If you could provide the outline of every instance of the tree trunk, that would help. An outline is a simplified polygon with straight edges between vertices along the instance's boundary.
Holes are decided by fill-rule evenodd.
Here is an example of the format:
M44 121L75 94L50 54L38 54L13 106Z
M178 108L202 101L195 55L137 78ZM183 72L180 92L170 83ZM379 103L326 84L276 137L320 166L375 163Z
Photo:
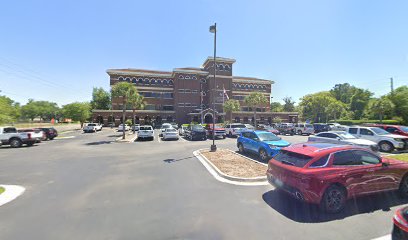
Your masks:
M126 102L124 97L123 103L123 107L122 122L122 139L125 139L125 123L126 107Z
M132 129L133 127L133 134L135 134L135 126L134 128L135 122L135 110L136 109L132 108L133 111L132 116L133 120L133 124Z
M257 121L256 112L256 108L255 106L254 117L254 125L255 131L257 128Z
M230 123L232 123L233 122L232 117L232 111L230 111Z

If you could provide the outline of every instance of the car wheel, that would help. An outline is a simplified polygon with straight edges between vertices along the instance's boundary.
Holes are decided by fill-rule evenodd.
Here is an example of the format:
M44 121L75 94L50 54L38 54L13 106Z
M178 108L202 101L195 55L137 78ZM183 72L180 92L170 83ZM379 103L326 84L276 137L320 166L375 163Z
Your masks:
M331 185L325 192L321 201L321 209L328 213L337 213L343 210L345 206L346 202L346 192L344 188L336 185Z
M29 146L29 147L34 145L34 143L33 142L29 142L25 145Z
M232 138L233 137L232 132L229 132L229 137Z
M226 135L223 135L223 139L227 138L226 137Z
M239 152L242 154L246 153L245 152L245 148L244 150L243 144L240 143L238 146Z
M259 152L260 159L265 162L266 161L268 160L268 156L267 152L263 149L260 149Z
M50 137L49 140L53 140L54 138L55 137Z
M392 152L394 149L394 147L390 142L384 141L380 142L379 145L380 151L387 152Z
M402 198L408 198L408 176L405 176L401 181L399 189L399 193Z
M17 138L13 139L10 141L10 146L13 148L18 148L22 146L22 141L19 139L15 139Z
M302 135L303 134L301 130L298 130L297 133L298 135Z

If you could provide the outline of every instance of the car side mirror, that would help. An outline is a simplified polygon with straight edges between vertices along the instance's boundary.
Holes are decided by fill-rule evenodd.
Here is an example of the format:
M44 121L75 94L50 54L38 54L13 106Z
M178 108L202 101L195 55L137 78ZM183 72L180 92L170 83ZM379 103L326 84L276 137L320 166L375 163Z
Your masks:
M336 138L339 142L341 139L340 137L336 137Z

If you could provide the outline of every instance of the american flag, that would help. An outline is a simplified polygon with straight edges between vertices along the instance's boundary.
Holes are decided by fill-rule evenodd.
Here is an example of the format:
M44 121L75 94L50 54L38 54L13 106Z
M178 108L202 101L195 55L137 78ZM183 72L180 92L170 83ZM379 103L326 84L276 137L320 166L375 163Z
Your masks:
M223 88L223 93L227 100L229 100L229 96L228 96L226 91L224 87Z

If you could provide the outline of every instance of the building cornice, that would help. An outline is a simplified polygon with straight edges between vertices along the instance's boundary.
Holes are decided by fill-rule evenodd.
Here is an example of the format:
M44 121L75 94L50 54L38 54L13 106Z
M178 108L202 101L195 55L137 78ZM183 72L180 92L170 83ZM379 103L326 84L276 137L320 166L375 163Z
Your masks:
M216 62L231 63L232 64L236 62L236 60L231 58L228 58L216 57L216 61L215 59ZM203 68L209 61L214 61L214 57L211 57L209 56L202 65Z
M172 111L154 110L135 110L135 113L157 113L170 114L174 114L175 112L176 111ZM124 111L122 110L101 110L95 109L91 111L94 113L121 113ZM127 113L131 113L134 111L132 110L126 110Z
M118 70L110 69L106 71L108 75L114 75L133 76L141 76L160 77L166 77L170 78L172 77L172 73L157 73L138 71L133 71L135 72L129 71L124 71Z
M174 68L173 71L173 76L175 72L176 73L188 73L195 74L204 75L208 75L209 73L210 72L197 70L188 69Z
M218 75L216 75L216 78L224 78L231 79L232 77L232 76ZM214 78L214 75L208 75L207 78Z
M168 88L152 87L136 86L135 86L137 90L155 90L160 91L158 90L163 91L174 91L174 88Z
M250 78L245 78L237 77L233 76L232 79L233 82L242 83L250 83L267 84L274 84L275 82L271 80L264 79Z
M232 90L232 93L235 94L241 94L248 95L252 93L253 92L257 92L261 93L265 95L271 95L271 93L259 91L240 91Z

